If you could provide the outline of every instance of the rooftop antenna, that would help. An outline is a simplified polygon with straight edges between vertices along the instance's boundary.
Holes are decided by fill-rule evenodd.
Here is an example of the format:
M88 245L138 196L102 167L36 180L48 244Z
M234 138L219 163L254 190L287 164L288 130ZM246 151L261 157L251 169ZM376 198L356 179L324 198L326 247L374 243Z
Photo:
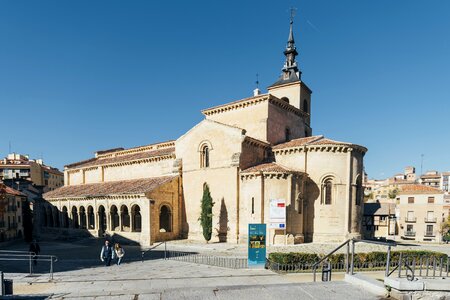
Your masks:
M256 85L256 88L259 89L259 75L260 74L256 73L256 83L255 81Z

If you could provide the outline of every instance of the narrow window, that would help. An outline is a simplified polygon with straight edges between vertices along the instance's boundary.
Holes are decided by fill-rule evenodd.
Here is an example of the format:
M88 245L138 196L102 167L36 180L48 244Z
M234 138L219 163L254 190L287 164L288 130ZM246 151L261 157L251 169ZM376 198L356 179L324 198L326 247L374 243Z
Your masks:
M291 136L290 131L289 127L288 129L287 127L285 130L285 141L289 141Z
M322 186L322 204L329 205L333 204L332 203L332 187L333 189L332 179L326 179Z
M251 213L254 214L254 197L252 197L252 202L251 206L252 204L251 209Z
M200 166L201 168L205 168L209 167L209 147L206 145L205 145L201 148L200 161Z
M408 197L408 204L414 204L414 197Z

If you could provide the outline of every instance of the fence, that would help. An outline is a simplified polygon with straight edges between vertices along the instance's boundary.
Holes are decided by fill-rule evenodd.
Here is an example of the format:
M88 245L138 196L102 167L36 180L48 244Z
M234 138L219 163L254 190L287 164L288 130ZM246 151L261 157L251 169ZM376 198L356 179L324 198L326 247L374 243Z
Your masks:
M445 258L443 257L437 258L434 256L425 256L413 257L400 254L397 262L397 266L390 271L388 275L389 276L396 272L397 272L397 277L405 277L411 281L417 276L425 278L448 278L450 271L450 257Z
M53 280L53 264L58 260L56 256L50 255L36 255L31 252L22 251L0 250L0 261L8 261L13 262L11 261L23 262L27 263L29 267L29 274L30 276L34 274L34 267L35 263L40 262L49 262L49 270L48 272L51 280Z
M220 267L235 269L244 269L248 267L247 262L247 257L237 257L217 256L198 254L187 252L171 251L167 251L166 259L192 263L202 264Z

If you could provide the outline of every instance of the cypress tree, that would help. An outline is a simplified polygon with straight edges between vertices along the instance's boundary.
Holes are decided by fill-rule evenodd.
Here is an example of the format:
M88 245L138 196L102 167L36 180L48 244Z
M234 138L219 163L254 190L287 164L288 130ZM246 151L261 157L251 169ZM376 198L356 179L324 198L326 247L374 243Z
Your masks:
M205 239L207 242L211 239L212 233L212 216L213 218L212 210L214 203L209 190L209 186L206 184L204 184L203 195L201 202L201 214L199 218L203 231L203 235Z

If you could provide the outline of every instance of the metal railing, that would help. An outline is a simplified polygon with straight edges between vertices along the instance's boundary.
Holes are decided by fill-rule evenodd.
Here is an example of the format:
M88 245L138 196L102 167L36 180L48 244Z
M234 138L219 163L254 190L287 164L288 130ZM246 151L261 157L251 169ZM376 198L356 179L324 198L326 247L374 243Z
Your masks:
M433 237L437 235L433 232L435 231L426 231L424 235L424 236L429 237Z
M436 217L425 217L424 220L425 223L436 223L437 219Z
M236 257L218 256L199 254L187 252L171 251L167 251L167 257L166 259L192 263L202 264L220 267L235 269L244 269L248 267L248 262L247 257Z
M57 257L53 255L37 255L32 252L22 251L0 250L0 261L24 261L28 262L29 270L29 274L30 276L34 274L34 267L35 263L40 262L50 262L50 267L49 272L50 280L53 280L53 275L54 271L53 264L58 261Z
M346 253L344 265L345 273L353 275L356 267L355 262L355 244L359 242L375 244L387 246L388 248L387 252L387 256L385 264L386 270L385 274L388 275L391 264L390 258L391 254L391 247L396 245L396 243L392 243L379 241L363 240L353 239L349 239L340 245L332 251L326 255L317 262L312 265L313 276L313 280L316 281L316 272L318 268L322 263L326 261L328 266L331 264L328 261L329 257L343 247L346 246ZM351 253L350 250L350 242L351 244ZM360 262L359 266L362 264ZM366 264L370 264L369 262Z
M416 257L410 256L400 253L397 263L397 267L393 268L391 272L388 273L386 277L388 277L397 271L397 278L405 277L411 281L417 276L425 278L448 278L450 273L450 257L446 257L426 256L427 255Z
M417 217L405 217L405 222L407 222L412 223L417 221Z
M416 232L414 231L404 231L404 236L411 237L412 237L416 236Z
M167 242L165 241L163 242L161 242L154 246L144 251L141 251L141 259L143 263L144 261L144 256L147 252L151 252L154 249L158 247L163 244L164 244L164 259L167 259Z

